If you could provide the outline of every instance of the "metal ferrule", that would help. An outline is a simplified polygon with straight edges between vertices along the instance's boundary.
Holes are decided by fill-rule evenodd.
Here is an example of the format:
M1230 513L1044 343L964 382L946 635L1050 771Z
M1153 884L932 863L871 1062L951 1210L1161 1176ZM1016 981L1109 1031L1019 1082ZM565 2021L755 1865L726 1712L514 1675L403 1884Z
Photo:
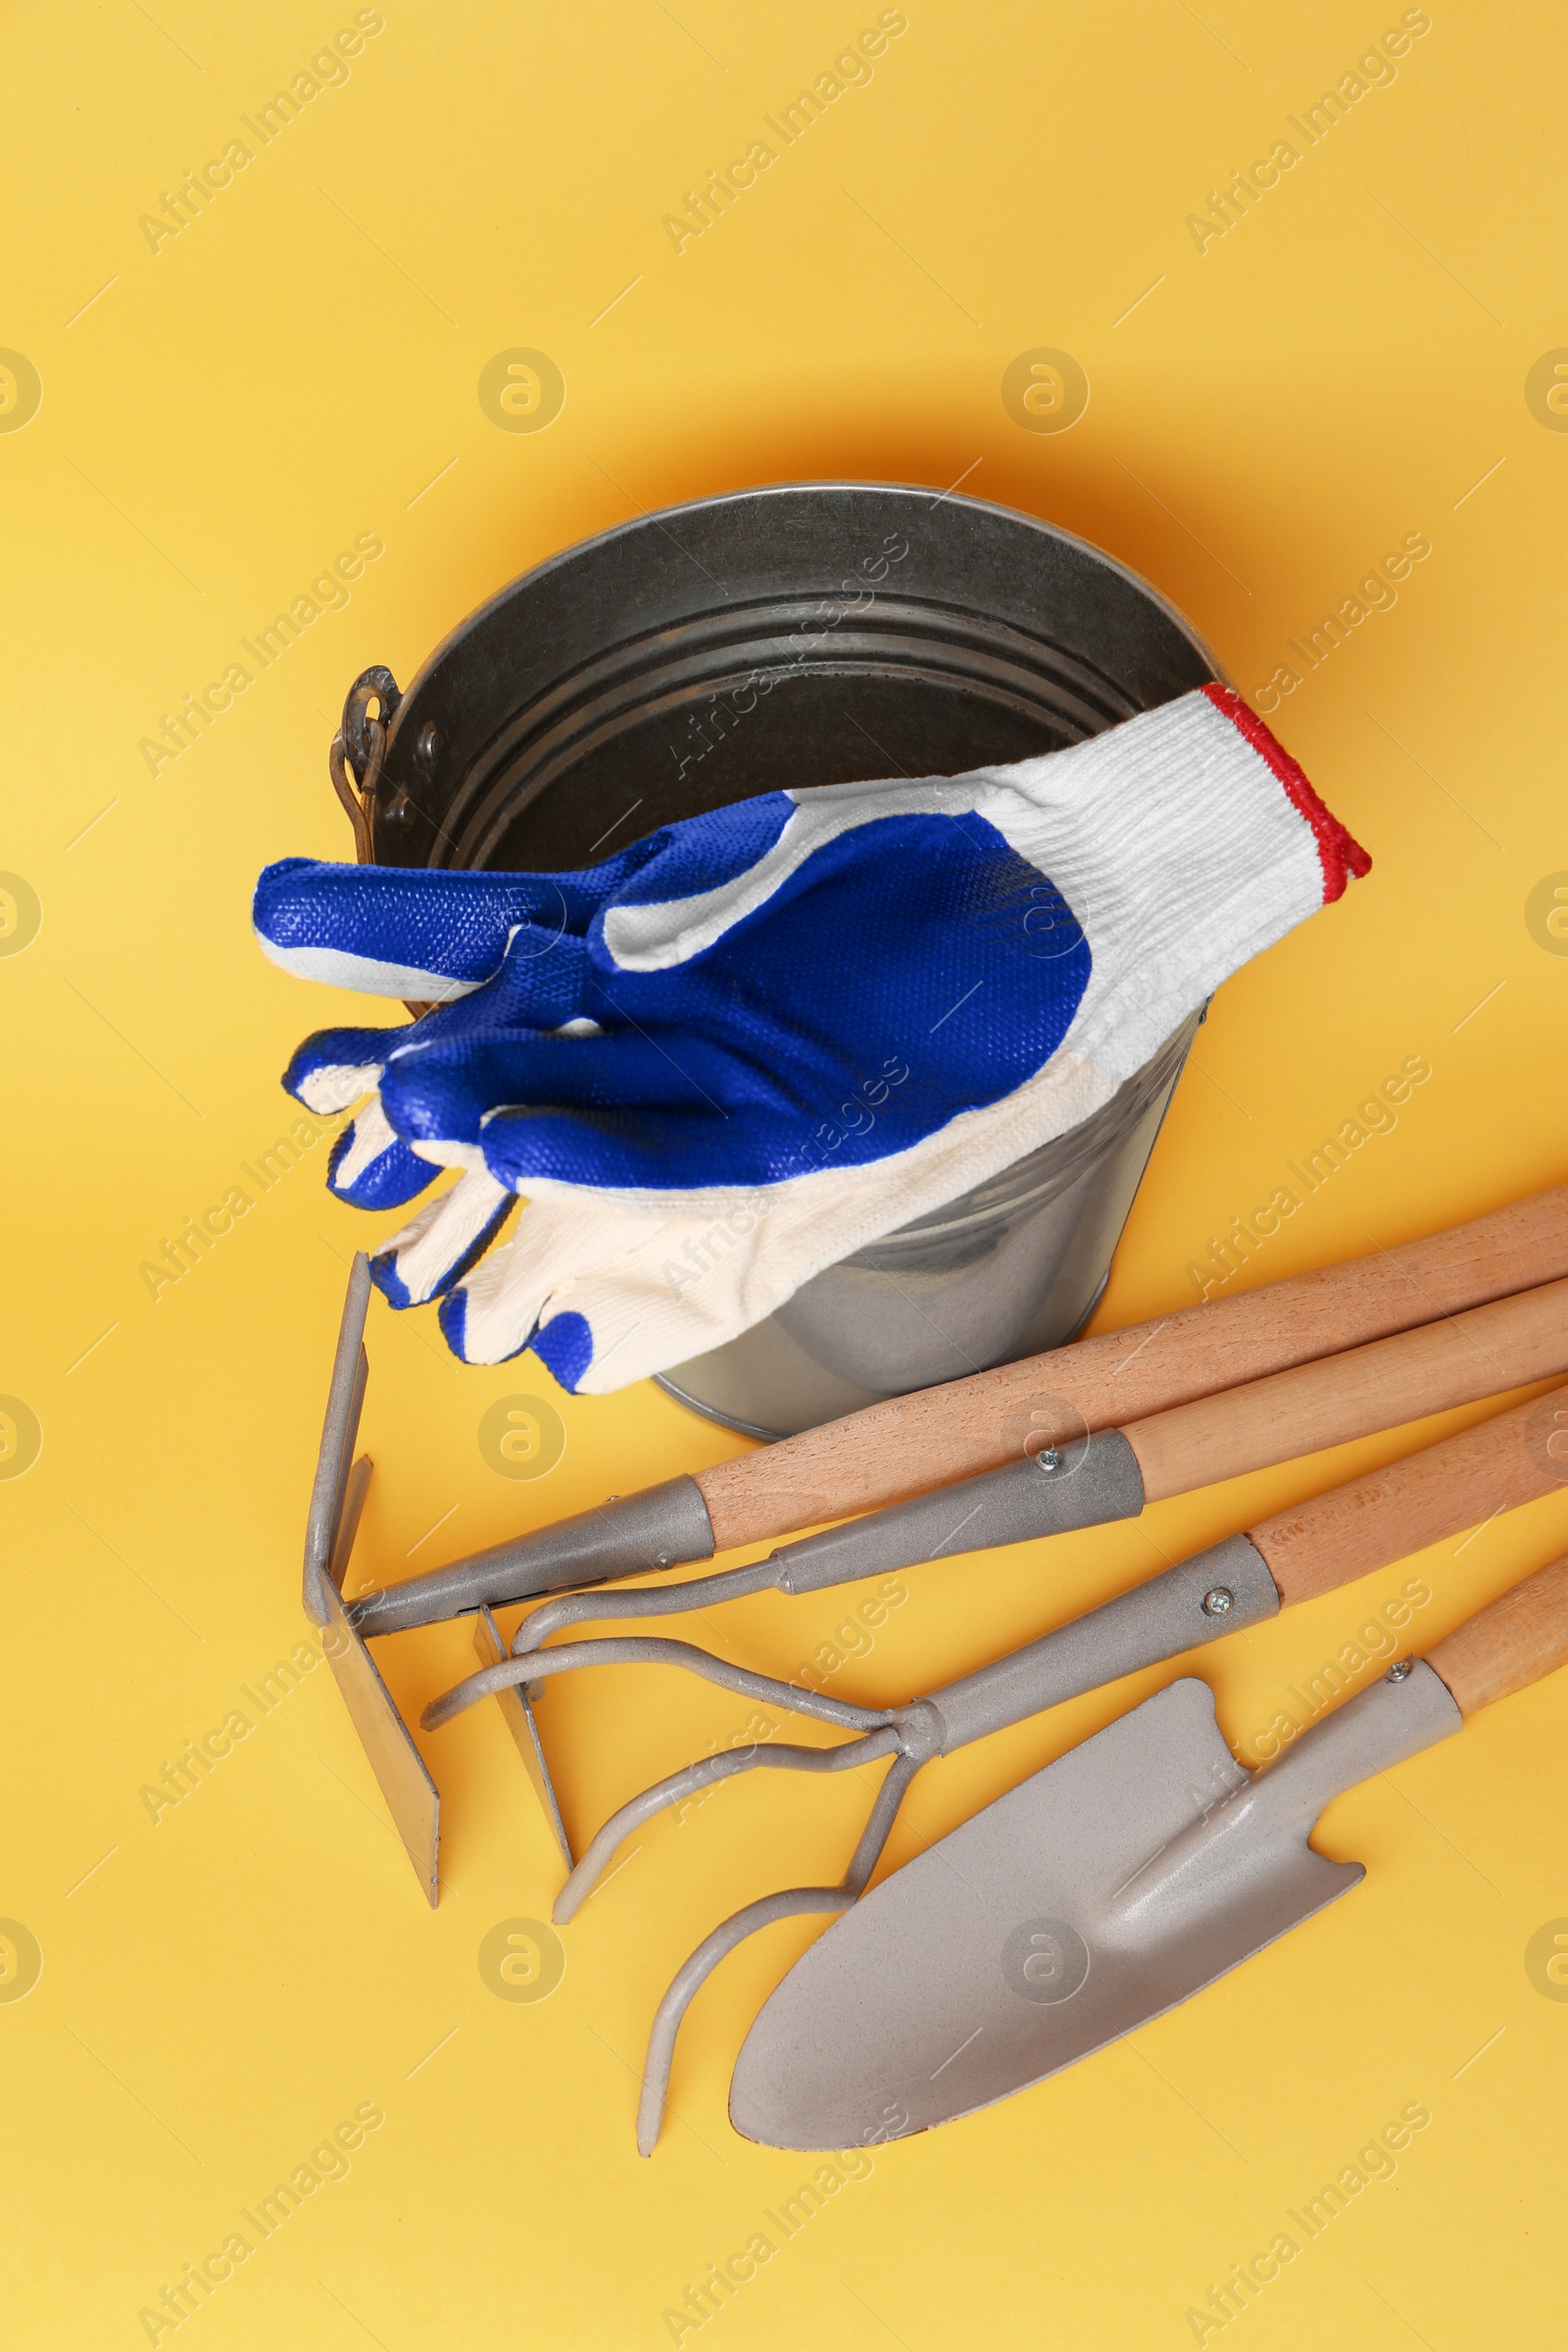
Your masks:
M1265 1562L1246 1534L1213 1546L1000 1660L930 1694L944 1726L943 1754L1132 1673L1278 1613L1281 1597Z
M1138 1515L1145 1497L1137 1456L1120 1431L1109 1430L1057 1451L1048 1450L839 1526L775 1551L778 1590L799 1595L948 1556L1068 1532Z
M615 1498L548 1527L391 1587L361 1595L348 1611L356 1630L366 1638L436 1622L538 1595L662 1570L714 1555L713 1532L701 1490L690 1476L681 1476L629 1496Z

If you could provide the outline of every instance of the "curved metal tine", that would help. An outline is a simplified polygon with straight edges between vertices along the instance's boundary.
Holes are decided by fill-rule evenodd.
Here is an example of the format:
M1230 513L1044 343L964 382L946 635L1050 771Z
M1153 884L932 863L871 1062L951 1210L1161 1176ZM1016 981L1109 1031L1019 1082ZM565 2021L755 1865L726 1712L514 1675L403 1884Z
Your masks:
M511 1639L510 1649L514 1656L535 1649L553 1633L579 1622L680 1614L773 1588L778 1572L775 1562L768 1558L717 1574L675 1585L615 1591L600 1587L548 1599L521 1621Z
M595 1664L661 1664L680 1667L733 1691L853 1732L875 1731L887 1723L890 1711L863 1708L732 1665L690 1643L651 1637L608 1637L527 1653L479 1670L431 1702L420 1715L421 1728L438 1730L469 1706L505 1689L535 1683Z
M853 1768L898 1750L901 1737L892 1725L835 1747L819 1748L792 1744L766 1745L760 1743L704 1758L673 1773L630 1799L607 1820L579 1859L557 1899L552 1916L556 1924L567 1924L588 1897L621 1841L643 1822L708 1788L760 1767L825 1774Z
M787 1917L809 1913L838 1913L851 1908L864 1890L889 1837L902 1801L923 1760L900 1753L886 1777L845 1877L838 1886L789 1889L765 1896L737 1912L706 1937L678 1971L658 2007L650 2036L637 2126L638 2150L644 2158L651 2156L661 2133L678 2032L695 1993L723 1959L752 1935Z

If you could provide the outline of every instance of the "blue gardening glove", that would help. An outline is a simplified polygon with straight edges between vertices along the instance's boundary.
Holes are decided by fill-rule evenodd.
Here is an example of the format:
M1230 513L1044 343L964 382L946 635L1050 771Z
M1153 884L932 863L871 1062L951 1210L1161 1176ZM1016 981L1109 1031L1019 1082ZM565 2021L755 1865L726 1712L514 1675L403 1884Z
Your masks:
M1095 1112L1221 980L1366 870L1368 861L1259 720L1226 688L1199 691L1062 752L956 779L895 780L776 793L662 829L597 867L555 875L466 874L286 861L262 875L254 914L263 950L291 972L375 993L446 1001L411 1028L324 1031L305 1041L284 1082L318 1112L369 1099L336 1147L329 1179L343 1197L371 1207L408 1202L443 1164L463 1171L375 1259L376 1278L399 1305L443 1294L442 1328L460 1356L495 1363L531 1345L567 1388L604 1392L716 1346L761 1319L823 1266L968 1190ZM513 1238L491 1246L517 1194L528 1201Z

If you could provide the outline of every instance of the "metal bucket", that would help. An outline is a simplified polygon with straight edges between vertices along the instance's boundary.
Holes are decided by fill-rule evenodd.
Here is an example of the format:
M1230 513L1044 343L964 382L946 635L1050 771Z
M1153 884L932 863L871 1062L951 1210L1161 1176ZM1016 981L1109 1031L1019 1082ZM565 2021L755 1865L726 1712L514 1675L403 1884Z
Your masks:
M1082 541L1016 512L917 487L811 483L743 491L646 516L558 555L505 589L453 632L401 697L387 670L367 671L350 694L333 770L364 857L391 864L527 869L582 866L658 825L785 786L963 771L1061 748L1220 675L1197 634L1151 587ZM1197 1024L1195 1014L1096 1116L963 1198L819 1274L743 1338L669 1371L661 1384L699 1412L759 1437L792 1434L865 1402L1035 1351L1073 1336L1092 1311Z

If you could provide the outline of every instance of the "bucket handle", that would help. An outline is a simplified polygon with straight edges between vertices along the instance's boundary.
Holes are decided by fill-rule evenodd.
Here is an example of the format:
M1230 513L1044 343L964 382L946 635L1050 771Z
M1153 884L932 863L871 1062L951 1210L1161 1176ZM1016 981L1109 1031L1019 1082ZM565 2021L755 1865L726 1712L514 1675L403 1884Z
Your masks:
M329 748L329 770L333 787L353 825L358 863L373 862L370 829L370 809L379 781L389 730L403 696L391 671L383 665L373 665L361 672L346 696L341 725ZM377 705L377 716L369 717L370 702Z
M373 665L362 672L348 691L341 725L329 746L329 771L333 787L353 826L357 863L374 863L371 816L391 725L403 698L392 671L382 665ZM396 823L404 820L411 807L406 793L396 792L381 812L384 818ZM426 1002L405 1000L406 1007L416 1021L433 1006ZM377 704L377 716L368 715L371 700Z

